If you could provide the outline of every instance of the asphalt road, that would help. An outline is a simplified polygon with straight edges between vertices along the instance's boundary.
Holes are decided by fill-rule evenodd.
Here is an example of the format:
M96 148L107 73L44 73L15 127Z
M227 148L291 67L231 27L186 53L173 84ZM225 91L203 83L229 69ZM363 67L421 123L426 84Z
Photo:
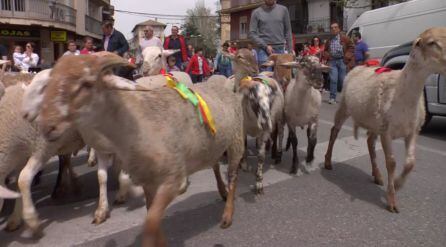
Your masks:
M176 200L169 208L163 224L170 246L212 246L216 247L243 246L446 246L446 118L434 118L417 142L416 165L405 186L397 195L400 214L391 214L385 208L385 187L373 184L364 130L358 140L354 140L350 121L345 125L339 136L334 153L334 170L319 169L311 173L297 177L288 174L291 163L291 151L285 153L281 164L272 169L268 164L265 168L265 195L256 197L251 190L255 180L254 174L241 172L237 190L236 208L233 225L228 229L220 229L219 224L224 204L219 197L211 170L202 171L193 175L187 192ZM54 161L45 171L40 185L33 187L33 197L43 224L44 235L39 239L30 239L22 228L14 233L0 232L0 246L21 246L25 245L40 246L140 246L140 233L145 214L144 200L138 195L124 205L112 206L111 217L99 227L91 224L97 203L98 188L95 169L86 167L86 156L84 152L74 159L75 168L82 186L81 195L68 195L64 199L54 200L49 197L55 182L57 167ZM336 107L325 102L321 111L315 165L322 164ZM405 153L403 141L394 141L395 154L398 161L397 170L401 171ZM299 156L302 162L305 156L306 138L305 131L299 131ZM386 179L386 173L381 146L377 143L379 168ZM254 167L256 161L254 145L251 139L248 163ZM0 224L4 225L5 217L11 209L10 201L0 215ZM116 190L116 179L112 179L109 184L111 203Z

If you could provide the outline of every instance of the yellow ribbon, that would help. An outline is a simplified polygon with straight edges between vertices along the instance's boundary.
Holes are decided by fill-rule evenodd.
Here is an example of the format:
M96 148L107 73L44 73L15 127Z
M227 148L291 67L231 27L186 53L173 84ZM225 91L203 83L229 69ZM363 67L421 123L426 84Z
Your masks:
M196 92L195 93L202 107L208 122L208 125L212 134L215 135L217 131L216 128L214 120L207 104L200 95Z

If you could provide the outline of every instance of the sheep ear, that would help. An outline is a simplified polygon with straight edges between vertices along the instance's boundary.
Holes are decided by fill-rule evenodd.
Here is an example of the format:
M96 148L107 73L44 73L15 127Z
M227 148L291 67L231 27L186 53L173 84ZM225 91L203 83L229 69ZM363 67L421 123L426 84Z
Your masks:
M22 100L22 117L31 122L36 118L39 113L44 96L44 92L50 78L51 69L47 69L39 72L34 77L31 82L24 90L24 94Z
M99 67L98 76L102 76L103 74L107 72L111 69L117 67L121 67L136 68L135 65L131 64L125 59L115 54L111 54L113 53L98 58Z
M260 65L263 67L273 67L275 65L275 61L274 60L270 60Z
M296 68L300 67L300 64L298 62L294 61L290 62L288 62L278 65L281 66L288 68Z
M247 95L252 87L257 83L250 78L245 78L240 81L240 84L238 88L238 91L245 95Z
M324 64L320 64L318 68L319 70L325 73L331 72L330 71L330 67Z
M165 57L171 56L172 55L178 52L180 52L180 49L170 49L166 50L163 50L162 56L163 55Z
M414 47L420 47L421 43L421 38L418 38L414 41L413 46Z
M19 198L20 196L20 194L16 192L10 190L2 186L0 186L0 198L5 199L12 199Z

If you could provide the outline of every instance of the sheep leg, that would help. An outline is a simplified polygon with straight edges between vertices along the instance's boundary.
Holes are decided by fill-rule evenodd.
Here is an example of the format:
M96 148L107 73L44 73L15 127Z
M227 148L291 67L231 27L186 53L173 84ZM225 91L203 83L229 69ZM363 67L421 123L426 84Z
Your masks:
M213 168L214 173L217 183L218 190L221 197L222 197L223 201L226 201L228 192L227 192L225 183L224 182L221 175L220 169L220 165L217 163Z
M242 170L246 172L250 170L249 169L247 162L248 147L247 146L247 137L245 134L245 140L244 138L245 142L244 143L245 151L242 158L240 162L240 166Z
M99 198L98 207L95 212L95 216L92 224L99 224L105 221L109 216L109 207L107 193L107 172L108 168L112 165L113 161L113 156L108 154L104 154L97 152L98 162L98 168L97 175L98 173L99 191Z
M232 219L234 211L234 203L236 186L238 175L238 165L240 160L243 156L245 150L244 149L243 138L235 138L234 143L229 147L228 152L228 162L229 160L228 169L228 194L220 226L222 228L228 228L232 223Z
M40 225L40 221L31 197L31 184L34 177L41 168L43 163L42 160L48 160L46 159L39 159L33 156L31 156L27 163L20 173L18 180L18 184L20 191L22 195L23 211L23 218L26 224L31 230L33 234L37 234Z
M92 167L96 165L98 161L97 160L96 153L94 149L89 147L87 147L88 156L88 160L87 162L88 166Z
M398 213L399 211L396 204L396 199L394 181L394 176L396 164L393 154L391 143L392 139L388 133L386 133L381 135L381 139L382 145L384 151L386 162L386 166L388 174L387 198L388 204L388 210L393 213Z
M297 153L298 140L296 134L292 128L289 128L289 137L288 137L291 144L293 153L292 166L290 172L290 174L297 174L297 176L301 176L302 174L302 172L299 166L299 159Z
M178 194L179 189L180 185L171 181L167 181L157 188L146 217L143 233L144 234L142 246L147 247L160 247L167 246L165 238L161 230L161 222L164 215L165 210L168 206ZM148 200L146 197L146 207L150 200L150 192L145 187L144 192L149 196Z
M370 132L368 132L368 137L367 141L370 158L372 166L372 175L374 178L374 183L379 185L383 185L383 181L382 176L377 165L376 160L376 156L375 145L376 143L377 135Z
M401 189L405 182L407 177L412 170L413 170L415 163L415 153L416 139L417 135L414 133L408 137L405 138L406 156L406 163L402 172L399 177L395 180L395 189L397 190Z
M52 193L51 197L55 199L58 198L63 197L66 193L68 188L72 187L75 192L77 193L80 191L79 186L77 182L77 177L72 168L71 163L71 154L66 154L68 155L60 155L58 156L59 160L59 172L57 178L56 184ZM70 181L66 181L69 177Z
M20 199L16 199L18 200L15 200L14 208L12 213L9 217L7 221L7 224L5 228L5 231L13 231L17 230L20 226L22 222L22 210L23 210L22 206L22 202Z
M119 185L119 189L116 195L114 203L117 204L122 204L126 202L128 197L129 191L132 185L132 182L130 178L129 174L122 170L121 169L118 177Z
M262 194L264 193L263 188L263 167L265 162L265 158L266 144L268 141L269 137L269 133L265 134L263 134L260 138L256 138L259 144L258 155L258 161L256 174L256 178L255 193L258 194Z
M335 143L337 136L342 126L346 120L349 116L347 112L345 104L343 99L341 99L340 107L339 108L336 113L335 117L335 121L334 125L331 130L329 143L326 154L325 155L325 163L324 165L326 170L332 170L332 163L331 161L334 143Z
M283 146L284 129L283 124L279 123L278 123L276 127L277 127L276 130L277 136L273 138L276 144L277 153L275 157L274 156L275 164L277 164L281 163L282 160Z
M307 128L307 134L308 142L307 151L306 162L307 164L312 163L312 162L314 159L314 153L315 147L317 143L317 130L318 126L317 121L314 121L309 124ZM308 170L309 172L313 171L317 169L317 167L313 167L313 166L314 165L310 164L310 168Z
M272 159L276 159L277 157L277 145L278 131L277 126L276 126L271 134L272 143L271 152L271 157Z

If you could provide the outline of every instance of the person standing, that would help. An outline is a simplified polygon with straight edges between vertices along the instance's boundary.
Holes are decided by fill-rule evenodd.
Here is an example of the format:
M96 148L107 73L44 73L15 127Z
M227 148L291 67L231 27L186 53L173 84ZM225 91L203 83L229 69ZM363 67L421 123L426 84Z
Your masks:
M252 12L249 28L249 37L258 47L257 55L258 55L259 64L265 63L270 55L274 53L284 53L285 49L289 52L294 54L292 41L291 28L291 24L288 9L284 6L276 3L276 0L264 0L265 4L259 7Z
M24 58L23 58L21 66L22 70L27 71L29 71L30 68L32 68L36 67L39 61L39 56L35 53L34 52L35 47L35 43L31 42L28 42L25 47Z
M85 37L84 40L84 47L80 52L80 54L86 55L95 53L94 52L94 46L93 39L90 37Z
M102 45L103 50L115 53L122 57L126 51L127 52L129 50L129 46L127 41L122 33L115 29L114 29L113 25L113 21L109 20L106 20L102 25L103 36Z
M190 60L185 72L190 74L193 83L197 83L202 82L204 77L209 75L211 71L210 70L209 66L206 59L202 54L202 48L196 48L195 53Z
M316 56L320 59L321 59L323 51L324 51L324 46L322 45L319 37L315 36L311 41L311 43L309 47L309 52L308 50L309 55Z
M363 41L360 33L358 32L353 35L353 39L355 43L355 59L356 65L363 65L365 61L369 58L369 52L368 45Z
M164 49L178 49L182 52L177 53L173 55L176 59L176 63L177 67L182 68L183 63L187 62L188 60L186 43L184 37L181 35L179 35L179 30L178 26L172 26L171 33L171 35L166 38L164 42Z
M144 29L144 36L142 40L141 38L139 45L140 51L143 51L146 47L150 47L154 46L158 47L162 49L163 47L161 40L158 37L154 36L154 31L152 27L148 25Z
M229 45L226 41L222 46L222 50L217 54L216 61L214 67L219 73L221 75L225 75L223 76L230 77L232 74L232 66L230 54L228 48L229 50Z
M189 60L194 54L195 53L194 48L192 44L188 44L187 49L187 54Z
M235 42L230 42L229 45L229 50L228 48L229 53L233 54L234 55L236 54L237 50L237 43Z
M104 51L112 52L122 57L123 57L125 53L129 50L129 46L127 41L122 33L115 29L114 29L112 20L107 20L102 24L103 38L102 43L102 47ZM127 68L122 67L115 69L115 74L122 77L129 79L133 79L133 72Z
M0 59L3 60L7 60L8 51L6 47L4 45L0 44Z
M70 55L80 55L80 51L77 48L76 42L73 40L69 40L67 44L67 46L68 50L63 54L63 56Z
M14 50L13 57L13 63L14 61L13 68L12 66L13 71L20 72L22 69L22 63L25 56L22 52L22 48L20 45L16 45Z
M343 82L348 69L352 69L355 63L354 58L354 44L346 35L342 34L338 23L334 22L330 25L332 37L326 42L324 50L324 59L327 60L329 65L331 69L329 74L330 80L330 97L329 104L336 104L336 99L337 91L342 91Z

